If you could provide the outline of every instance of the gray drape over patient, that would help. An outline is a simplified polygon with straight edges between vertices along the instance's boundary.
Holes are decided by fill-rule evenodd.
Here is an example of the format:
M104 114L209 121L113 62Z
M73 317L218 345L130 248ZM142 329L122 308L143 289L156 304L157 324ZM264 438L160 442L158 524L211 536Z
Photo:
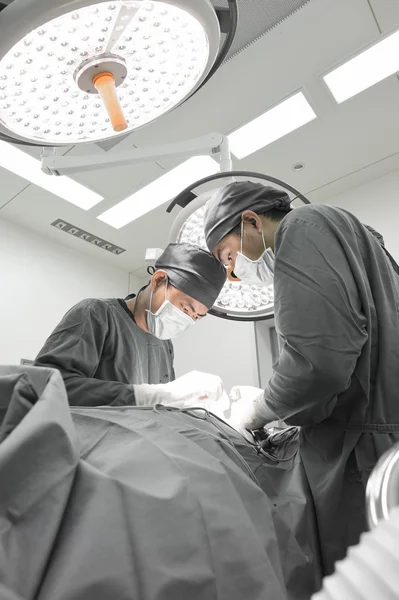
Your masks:
M257 470L259 479L267 477L268 463L237 433L221 422L219 429L209 420L165 408L109 407L69 407L61 377L55 370L36 368L0 367L0 600L219 600L308 600L315 588L316 574L307 550L299 547L289 519L289 495L286 499L288 518L284 521L258 482L252 470ZM242 458L241 449L248 455L253 468Z

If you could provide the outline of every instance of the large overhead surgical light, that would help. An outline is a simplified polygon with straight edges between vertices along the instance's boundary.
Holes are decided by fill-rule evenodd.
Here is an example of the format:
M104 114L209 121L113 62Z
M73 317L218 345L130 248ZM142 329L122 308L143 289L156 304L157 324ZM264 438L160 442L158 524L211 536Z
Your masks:
M100 141L144 126L182 103L196 92L214 73L226 56L233 40L237 24L237 1L229 0L227 8L215 9L209 0L14 0L0 5L0 140L43 146L58 146Z
M217 188L230 182L242 179L249 180L262 180L289 193L292 202L298 199L304 204L310 204L309 200L297 190L288 184L278 179L260 173L241 171L230 171L216 174L200 180L185 188L173 201L166 210L170 212L176 205L183 207L173 223L170 233L169 242L186 242L206 248L203 225L204 216L207 203ZM233 272L229 272L226 283L210 314L226 319L240 321L254 321L271 319L274 315L274 299L273 286L265 287L245 284L235 277ZM204 186L208 188L197 196L193 190ZM211 183L212 190L208 190Z

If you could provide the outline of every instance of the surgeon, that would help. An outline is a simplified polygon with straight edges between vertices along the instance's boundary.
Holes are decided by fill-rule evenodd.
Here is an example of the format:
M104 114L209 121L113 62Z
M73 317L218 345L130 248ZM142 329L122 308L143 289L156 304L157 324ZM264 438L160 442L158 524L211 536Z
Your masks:
M365 528L365 491L367 479L378 458L399 439L399 279L381 241L353 215L342 209L312 204L291 210L289 195L280 190L249 182L231 184L217 191L209 203L205 217L205 237L209 248L222 264L232 267L237 277L245 282L262 286L274 283L275 321L279 342L279 357L266 389L235 387L232 394L239 400L233 405L237 424L248 430L255 430L277 419L301 427L301 456L314 499L325 574L332 573L335 561L344 557L348 546L356 544Z
M125 301L121 299L90 299L80 302L67 313L46 342L35 361L36 366L56 368L62 373L70 404L75 406L171 404L181 408L187 403L195 404L196 400L217 399L223 394L223 386L220 378L210 375L192 373L174 381L172 339L204 318L216 300L226 280L226 269L209 253L195 246L184 244L170 244L156 262L156 270L147 286Z

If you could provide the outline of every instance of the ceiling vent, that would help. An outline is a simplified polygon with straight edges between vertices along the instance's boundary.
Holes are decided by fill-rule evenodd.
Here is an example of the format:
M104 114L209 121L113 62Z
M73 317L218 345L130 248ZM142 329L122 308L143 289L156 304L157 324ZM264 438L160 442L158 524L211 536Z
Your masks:
M57 219L57 220L50 224L57 229L61 230L73 236L104 250L116 255L122 255L126 250L107 241L101 238L67 222L61 219Z

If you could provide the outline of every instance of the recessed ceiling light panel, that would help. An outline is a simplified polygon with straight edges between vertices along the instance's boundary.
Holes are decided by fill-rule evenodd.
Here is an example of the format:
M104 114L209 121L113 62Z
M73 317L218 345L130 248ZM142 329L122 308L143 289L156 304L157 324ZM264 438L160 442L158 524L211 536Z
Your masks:
M44 173L41 169L40 161L15 146L0 140L0 166L17 175L59 197L75 205L84 210L88 210L103 200L103 197L87 187L68 177L50 177Z
M116 89L115 101L119 103L125 122L124 133L145 125L178 105L193 93L209 73L219 51L220 31L215 9L208 0L159 0L85 1L16 0L1 12L0 27L0 130L4 135L38 144L61 145L103 140L116 135L111 123L112 116L95 82L97 73L104 74Z
M233 153L238 159L242 159L308 123L316 118L316 115L309 103L302 92L298 92L236 130L229 135L230 148Z
M324 76L324 80L337 102L341 103L363 91L399 71L399 31L388 36L343 64Z
M131 195L100 215L98 218L109 225L117 229L122 227L133 221L168 201L178 194L182 187L190 184L197 179L199 175L204 177L215 174L219 171L219 166L217 162L209 156L195 156L185 161Z

